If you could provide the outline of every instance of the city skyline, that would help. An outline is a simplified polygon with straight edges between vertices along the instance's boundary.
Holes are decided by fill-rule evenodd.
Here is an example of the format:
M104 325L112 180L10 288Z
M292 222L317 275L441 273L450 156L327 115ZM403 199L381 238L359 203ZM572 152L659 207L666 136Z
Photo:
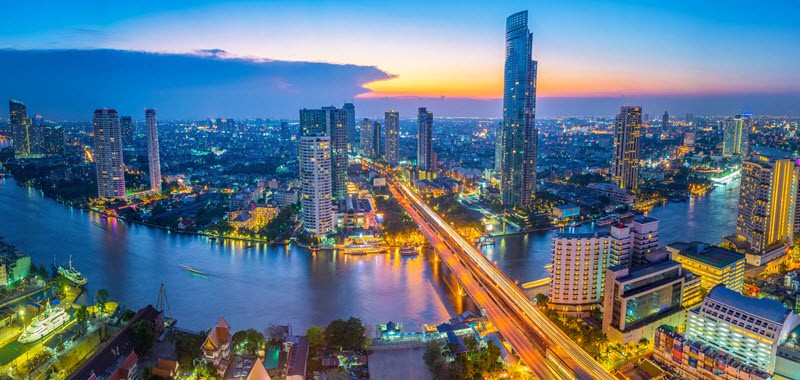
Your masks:
M409 115L420 106L434 107L441 116L500 116L502 87L502 30L493 20L529 7L537 57L543 62L538 87L541 116L610 116L621 103L637 103L648 109L667 109L674 115L691 112L797 114L800 74L789 64L798 53L790 47L800 31L780 9L790 7L788 1L763 9L738 1L720 8L708 3L699 13L695 4L678 2L662 10L662 4L579 3L571 6L509 2L485 11L446 3L430 7L423 18L434 22L409 27L402 17L415 9L414 2L396 5L389 14L383 5L332 2L283 4L199 3L151 8L90 2L83 2L66 8L57 2L37 10L43 20L54 19L43 28L16 22L14 17L0 28L0 68L46 74L11 80L0 87L2 96L21 98L56 118L76 118L75 106L57 103L58 94L32 96L27 87L53 86L76 87L98 72L136 84L140 76L153 75L163 92L134 85L130 95L112 93L107 85L89 83L86 92L77 88L70 102L88 110L98 107L97 93L120 98L109 103L120 109L160 104L167 119L218 115L286 117L295 109L317 104L351 102L371 116L391 107ZM320 9L356 22L341 29L316 15ZM223 29L196 26L220 20L238 20ZM120 68L108 67L122 56L134 61ZM350 41L353 48L341 49L339 44L325 43L331 39ZM165 61L179 60L184 71L171 71ZM636 59L618 59L627 55L628 46L636 47ZM238 96L218 98L209 94L223 90ZM337 88L331 89L324 79L332 79L331 72L336 74ZM309 15L307 22L286 25L301 15ZM180 105L163 91L182 94ZM264 94L253 94L254 86L264 87ZM750 52L744 60L739 53L744 46ZM292 73L292 69L303 69L302 75ZM63 78L68 71L75 79ZM14 12L25 12L25 5ZM258 23L245 22L257 17Z

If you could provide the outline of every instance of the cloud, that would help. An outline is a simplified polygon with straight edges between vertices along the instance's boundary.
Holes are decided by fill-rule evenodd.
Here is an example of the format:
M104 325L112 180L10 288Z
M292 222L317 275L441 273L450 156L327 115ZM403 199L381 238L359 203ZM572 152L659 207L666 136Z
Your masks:
M88 119L95 108L102 107L115 108L122 114L131 114L137 118L145 107L156 107L163 118L199 118L220 116L243 117L285 117L296 118L300 108L343 103L366 91L364 84L390 77L386 73L372 66L341 65L325 63L260 60L229 57L225 51L216 49L204 50L202 54L168 54L104 49L92 50L6 50L0 50L0 72L6 73L0 85L0 96L18 98L27 104L31 113L41 113L50 118Z

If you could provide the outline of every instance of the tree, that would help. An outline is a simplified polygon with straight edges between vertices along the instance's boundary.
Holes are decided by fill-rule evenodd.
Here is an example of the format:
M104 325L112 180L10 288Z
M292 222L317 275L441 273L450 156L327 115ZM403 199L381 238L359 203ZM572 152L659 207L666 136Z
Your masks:
M194 366L194 358L197 357L201 350L206 334L201 333L197 335L195 334L179 333L175 335L175 352L177 356L178 362L183 369L192 369Z
M98 306L99 310L105 312L105 305L109 299L109 295L108 291L104 289L101 289L96 292L95 300Z
M537 305L545 307L548 304L549 298L547 295L540 293L538 293L535 297Z
M338 319L331 322L325 329L325 341L328 346L351 350L364 349L366 346L366 329L359 318L351 317L348 320Z
M131 338L134 346L134 350L141 358L152 346L156 336L156 330L153 322L146 320L141 320L131 325Z
M242 354L251 355L256 353L258 349L263 347L265 339L263 334L253 329L246 329L248 330L239 331L234 334L231 339L235 353Z
M86 306L81 306L81 307L77 309L75 313L75 317L76 321L80 324L85 322L87 320L88 316L88 312Z
M58 276L56 279L57 289L57 291L64 292L70 287L71 283L66 278L62 276Z
M313 351L314 350L324 344L324 331L321 327L317 326L310 326L306 333L306 336Z

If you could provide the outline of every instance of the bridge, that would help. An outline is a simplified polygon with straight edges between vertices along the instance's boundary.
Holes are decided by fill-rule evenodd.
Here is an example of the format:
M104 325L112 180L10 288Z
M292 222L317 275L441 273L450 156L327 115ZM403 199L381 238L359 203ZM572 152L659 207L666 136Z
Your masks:
M370 163L365 164L387 175L387 183L391 192L420 227L422 232L458 280L463 289L475 302L492 322L524 363L541 379L612 379L610 373L578 346L534 306L517 285L507 277L438 215L406 185Z

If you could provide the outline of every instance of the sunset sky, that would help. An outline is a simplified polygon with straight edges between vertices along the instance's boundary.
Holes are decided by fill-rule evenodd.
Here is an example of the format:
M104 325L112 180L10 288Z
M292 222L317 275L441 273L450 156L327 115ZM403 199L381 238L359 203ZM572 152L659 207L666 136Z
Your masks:
M73 1L17 2L0 24L0 48L21 50L42 49L93 49L100 48L171 53L193 53L199 50L220 49L225 57L245 57L274 60L304 61L373 66L395 77L362 84L358 99L408 96L491 99L501 98L505 16L527 8L534 37L534 58L539 60L539 98L696 95L755 93L759 94L800 93L800 48L800 26L796 1L751 2L659 1L471 1L449 2L419 1L290 1L263 2L161 1L109 2Z

